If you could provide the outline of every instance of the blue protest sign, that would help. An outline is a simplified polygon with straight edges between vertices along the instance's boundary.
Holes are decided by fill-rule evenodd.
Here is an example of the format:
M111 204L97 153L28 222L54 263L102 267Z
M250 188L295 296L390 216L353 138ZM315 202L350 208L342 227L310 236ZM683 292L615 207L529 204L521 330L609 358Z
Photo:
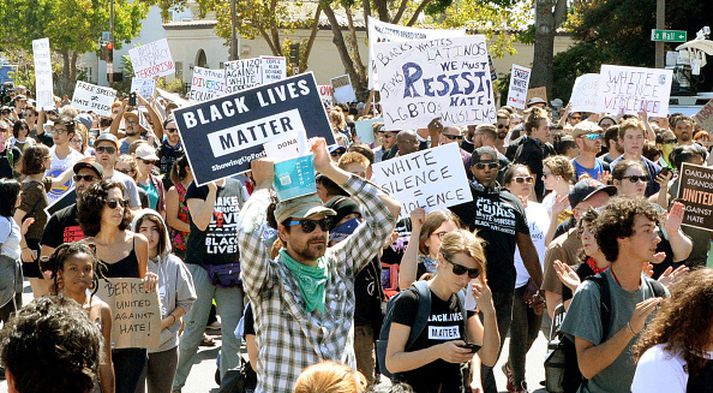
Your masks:
M369 145L375 142L375 138L373 128L373 124L376 122L383 122L383 118L379 117L380 118L375 118L355 121L355 125L356 131L361 143L369 144Z
M307 137L325 137L328 145L335 143L313 74L310 72L272 83L245 90L175 110L176 123L196 182L199 186L249 170L251 161L265 156L264 143L288 133L305 133Z
M306 155L275 163L274 168L275 173L274 186L279 202L305 195L311 194L316 192L315 172L312 154Z
M3 84L7 82L13 82L13 75L12 75L16 70L17 66L15 65L3 65L1 66L0 67L0 84Z

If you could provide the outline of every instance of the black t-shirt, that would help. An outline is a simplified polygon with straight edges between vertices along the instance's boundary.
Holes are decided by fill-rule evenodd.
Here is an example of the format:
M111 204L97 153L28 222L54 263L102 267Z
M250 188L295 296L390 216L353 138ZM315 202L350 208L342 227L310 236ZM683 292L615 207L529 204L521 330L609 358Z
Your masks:
M85 238L85 236L79 224L77 216L77 208L75 203L52 214L45 228L41 242L41 244L54 248L56 248L63 243L76 242Z
M453 294L448 301L442 300L431 291L431 307L428 319L428 323L411 348L405 349L410 352L428 348L448 341L459 340L467 341L465 334L465 326L457 295ZM409 384L416 393L431 393L435 392L448 393L461 393L463 387L459 364L449 363L441 359L440 359L414 370L408 371L400 374L401 380ZM417 315L419 299L416 291L411 288L401 294L394 305L393 322L408 326L413 326Z
M373 258L363 269L356 274L354 284L355 300L354 321L356 326L371 326L377 335L383 319L381 309L381 304L384 298L383 289L381 285L381 265L378 258Z
M516 247L516 237L518 232L530 236L524 208L517 198L509 192L503 189L493 189L487 190L476 182L472 182L471 187L473 201L455 206L450 209L460 218L462 224L470 230L478 229L478 236L486 240L485 251L487 260L486 265L489 286L493 292L509 293L514 291L516 272L514 262L514 254Z
M247 303L243 317L243 339L248 335L256 335L254 324L254 319L252 307L251 303Z
M241 207L244 202L244 196L242 184L234 179L227 179L224 187L218 187L216 201L209 225L205 231L198 230L189 212L190 233L187 240L186 263L199 264L222 265L239 261L239 254L237 238L238 220ZM193 199L205 200L208 194L208 186L197 187L193 182L186 191L186 201Z
M577 224L576 219L572 216L567 219L561 223L557 226L554 234L553 239L555 239L565 233L569 232L570 229L574 228Z
M394 230L398 235L396 241L389 246L384 248L381 261L388 264L400 264L403 255L410 239L412 228L410 217L406 217L398 220Z
M18 161L22 159L22 152L16 147L11 148L12 154L7 154L10 153L10 149L5 149L0 155L0 179L13 179L13 165L16 165Z

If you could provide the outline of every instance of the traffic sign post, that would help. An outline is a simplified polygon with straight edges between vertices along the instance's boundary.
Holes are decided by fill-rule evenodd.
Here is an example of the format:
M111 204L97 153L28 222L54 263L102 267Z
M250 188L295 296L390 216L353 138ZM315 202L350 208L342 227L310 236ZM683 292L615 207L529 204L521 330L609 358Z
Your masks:
M673 30L651 29L651 41L662 42L687 42L687 32L680 30Z

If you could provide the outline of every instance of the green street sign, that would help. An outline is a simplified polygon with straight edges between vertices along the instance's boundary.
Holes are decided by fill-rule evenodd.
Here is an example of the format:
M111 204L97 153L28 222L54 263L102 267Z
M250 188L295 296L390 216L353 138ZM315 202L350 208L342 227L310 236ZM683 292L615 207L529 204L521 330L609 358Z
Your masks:
M651 41L666 42L687 42L687 32L680 30L671 30L651 29Z

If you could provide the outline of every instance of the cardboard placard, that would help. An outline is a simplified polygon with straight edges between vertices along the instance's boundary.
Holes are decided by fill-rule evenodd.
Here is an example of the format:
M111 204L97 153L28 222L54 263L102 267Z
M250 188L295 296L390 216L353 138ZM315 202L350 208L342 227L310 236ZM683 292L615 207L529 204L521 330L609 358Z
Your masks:
M672 80L672 70L609 65L602 65L600 71L600 77L598 85L598 112L612 114L637 114L643 110L647 112L648 116L667 117Z
M73 184L72 187L61 195L61 196L50 203L44 210L47 216L49 217L56 212L77 202L77 197L76 190Z
M138 78L134 77L131 81L130 92L137 92L143 97L148 100L152 97L155 91L156 80L152 78Z
M194 66L190 94L189 99L193 101L206 101L222 95L224 94L225 86L225 72L221 69L210 69Z
M347 73L343 75L339 76L331 79L331 84L333 87L333 96L336 103L348 103L357 101L353 86L350 77Z
M546 87L542 86L544 87L537 87L528 89L527 97L526 101L528 101L532 98L537 97L541 98L546 102L548 103L547 92Z
M684 225L708 231L713 231L713 168L685 163L684 162L681 169L678 196L678 200L685 205L685 213L682 225Z
M598 92L599 74L589 73L577 77L574 84L569 102L571 112L586 112L597 113L598 109Z
M35 70L36 108L50 109L55 107L53 92L53 82L50 45L48 37L32 41L34 66Z
M159 296L157 290L147 294L144 289L143 281L138 278L111 278L99 280L98 296L109 305L112 311L112 341L116 349L127 348L156 348L160 345L161 317Z
M306 152L304 148L300 149L300 142L297 133L287 133L276 137L263 144L264 149L267 157L276 158L274 159L281 160L295 158Z
M693 116L694 120L700 125L702 129L710 132L713 131L713 100L710 100L704 105L698 113Z
M373 130L373 124L377 122L384 122L382 117L368 119L360 120L355 122L355 126L357 135L362 143L371 144L375 142L375 138Z
M282 80L286 78L286 61L285 57L277 56L260 56L261 64L261 78L262 76L261 84L266 84Z
M165 38L137 47L128 50L135 76L142 78L150 78L173 75L175 72L175 65L171 55L167 40Z
M467 34L465 29L446 30L428 29L422 29L392 24L384 22L370 16L368 19L368 33L369 41L368 46L369 54L369 73L368 88L378 90L379 86L379 79L376 66L375 47L376 43L393 42L403 42L413 40L431 39L457 37L463 37Z
M262 74L260 69L262 61L259 57L257 58L237 60L224 63L225 77L225 90L226 94L229 94L254 87L262 84Z
M440 118L444 126L495 123L496 113L485 36L481 35L472 35L464 37L377 44L375 50L377 71L381 79L380 93L382 110L386 128L392 130L424 128L435 118Z
M263 144L275 138L285 134L305 133L307 137L325 137L328 145L335 143L331 129L321 102L313 74L309 72L280 81L231 94L175 110L174 115L195 180L199 186L249 170L251 161L265 156Z
M514 64L512 66L507 101L507 105L511 106L518 109L525 109L527 97L529 81L531 73L531 69Z
M95 85L81 81L77 81L72 99L72 104L75 108L96 113L102 116L111 116L111 107L116 98L116 91L110 88Z
M433 148L416 152L403 156L398 156L391 159L374 164L372 181L400 201L402 205L401 217L407 217L416 208L423 208L429 211L441 209L472 201L472 195L457 143L450 143Z

